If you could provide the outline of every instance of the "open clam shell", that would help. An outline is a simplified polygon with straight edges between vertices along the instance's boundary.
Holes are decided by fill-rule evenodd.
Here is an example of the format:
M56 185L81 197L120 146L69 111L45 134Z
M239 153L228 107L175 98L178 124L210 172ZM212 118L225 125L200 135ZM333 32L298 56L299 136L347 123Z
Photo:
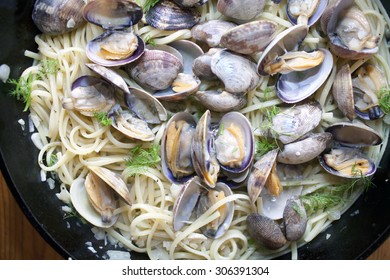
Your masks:
M161 158L162 170L166 178L173 183L178 184L186 182L189 178L193 177L195 172L192 163L191 155L192 141L195 132L196 122L192 115L186 112L178 112L168 122L161 140Z
M72 182L70 189L70 195L72 204L76 210L82 217L95 226L102 228L108 228L112 226L117 220L118 216L113 216L109 223L102 221L101 214L96 211L91 204L89 200L87 192L85 188L85 179L81 178L77 178Z
M217 210L220 214L220 217L206 225L200 228L201 232L207 237L213 239L219 238L224 235L229 228L232 222L234 213L234 203L235 202L231 201L218 208ZM222 182L218 182L214 188L210 190L205 189L201 190L200 196L197 204L196 211L196 217L198 218L206 212L213 204L217 202L221 199L228 196L233 195L232 189Z
M101 76L104 79L108 82L114 85L124 92L129 92L129 90L128 86L125 81L118 73L111 69L98 64L88 63L84 64L94 72Z
M287 0L287 16L291 23L295 24L307 24L309 27L315 24L319 20L326 9L328 4L329 0L311 0L307 1L297 0Z
M95 63L103 66L110 67L120 66L128 64L135 61L141 57L145 50L145 43L138 35L132 34L132 31L114 30L109 30L87 43L86 54L89 59ZM133 51L129 51L130 55L123 55L123 58L115 59L108 59L107 57L100 55L101 51L101 46L110 40L116 41L118 39L110 39L110 36L116 36L123 37L122 41L123 40L127 42L127 36L135 36L136 43L134 42L134 49ZM110 42L106 44L116 44ZM133 48L133 47L129 46L129 48Z
M70 110L77 110L82 114L86 116L94 116L95 113L100 112L107 112L116 104L115 97L115 91L114 87L103 79L92 76L81 76L73 82L71 89L71 96L68 98L63 98L62 103L63 108Z
M358 148L338 147L334 147L333 149L327 150L319 156L319 164L323 167L325 171L336 176L346 178L357 178L368 177L372 175L376 172L377 166L374 161L361 152Z
M263 52L258 62L257 66L259 74L265 76L270 75L264 69L267 64L275 58L284 54L287 52L292 51L297 49L306 36L308 32L308 27L305 25L295 25L295 26L288 28L278 35L275 38L267 47Z
M298 72L294 71L286 74L281 74L278 79L276 84L277 94L280 99L286 103L296 103L302 101L310 96L320 88L327 79L331 72L333 67L333 56L328 50L324 49L318 49L325 54L325 58L321 64L313 68L303 71Z
M211 118L209 109L202 116L198 122L195 134L192 143L192 161L195 171L200 178L211 188L215 187L218 177L220 170L220 166L216 157L214 138L210 126Z
M353 87L352 83L351 72L349 64L344 64L339 70L336 75L335 80L333 84L332 91L333 96L336 102L339 109L349 120L353 120L356 116L354 105Z
M84 18L89 22L97 25L107 30L119 29L123 29L127 28L136 24L140 21L143 16L142 8L133 2L125 0L100 0L98 1L90 1L84 6L83 13Z
M218 130L216 132L215 143L217 158L224 173L228 177L241 177L242 174L245 179L247 172L245 172L252 164L255 152L255 144L253 131L251 125L245 116L238 112L231 112L224 115L219 122Z
M154 96L160 100L169 101L179 101L184 99L188 96L194 93L199 89L201 82L199 78L195 76L193 72L192 67L194 60L204 54L203 50L195 43L187 40L180 40L171 43L168 47L172 48L178 52L182 58L183 62L183 67L181 72L177 75L176 79L172 82L171 86L164 90L160 90L153 93ZM168 46L164 46L165 48Z
M330 6L331 12L328 16L330 18L323 24L330 40L330 48L333 53L338 56L347 59L355 60L370 57L378 51L377 42L378 44L379 37L373 35L370 25L363 12L355 5L355 1L351 0L337 0ZM348 26L355 26L353 30Z

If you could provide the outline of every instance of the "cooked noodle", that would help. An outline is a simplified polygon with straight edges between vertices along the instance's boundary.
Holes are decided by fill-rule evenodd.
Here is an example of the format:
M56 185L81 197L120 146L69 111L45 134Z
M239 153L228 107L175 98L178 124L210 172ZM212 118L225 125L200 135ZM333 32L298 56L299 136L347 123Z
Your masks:
M250 206L248 194L244 191L238 191L220 201L195 221L178 232L173 232L172 221L172 210L178 187L169 183L162 173L160 167L144 169L140 174L131 176L127 173L125 161L130 149L140 144L129 139L110 127L102 126L96 118L84 116L75 111L68 111L62 108L61 102L64 97L70 97L71 85L74 80L83 75L94 75L85 65L88 61L85 52L86 43L102 33L101 29L90 23L70 33L58 36L38 35L35 39L38 45L39 55L26 50L26 55L36 60L33 66L24 71L23 76L39 74L38 60L53 59L58 60L60 69L56 75L48 75L33 81L32 88L30 112L43 146L39 153L38 160L40 168L47 172L55 171L61 183L61 189L68 189L76 178L85 177L88 172L88 166L102 166L121 173L126 183L130 186L132 205L121 204L114 212L120 217L113 227L104 231L132 251L147 253L150 259L162 258L181 259L228 259L273 258L292 250L294 258L298 258L297 248L315 237L324 230L357 199L362 190L358 188L347 198L346 202L325 211L317 211L310 216L305 234L299 242L288 243L279 250L258 249L250 242L246 230L246 216L254 210ZM248 93L248 105L240 111L251 121L256 137L262 135L261 127L266 118L263 110L282 103L275 95L273 81L268 77L262 77L258 88ZM381 37L380 50L370 61L384 71L386 78L390 82L390 55L384 35L389 23L389 19L380 1L356 0L356 4L364 11L374 28L374 32ZM303 194L307 194L328 186L336 186L344 181L324 172L322 168L315 166L307 166L302 180L290 182L282 180L283 186L292 188L303 185ZM219 214L215 209L229 201L235 201L235 208L233 222L226 234L219 239L211 240L200 234L199 228L216 218ZM333 123L347 120L334 113L337 107L334 103L331 90L337 69L336 63L327 81L314 95L323 108L323 118L321 124L316 130L321 131ZM167 44L176 40L192 38L190 30L170 31L162 31L140 24L133 28L144 40L152 40L156 44ZM279 33L292 25L286 18L285 1L278 5L268 2L260 18L271 20L279 24ZM389 127L380 120L365 123L380 133L384 139L382 145L368 148L367 153L378 164L383 155L389 135ZM223 16L216 11L216 0L210 0L203 6L199 7L202 20L218 19ZM326 45L326 39L322 37L316 28L312 28L303 44L311 48ZM153 144L159 144L165 127L165 123L153 127L156 137ZM136 85L123 71L118 71L129 84ZM350 68L354 70L361 66L365 61L356 61ZM58 159L53 165L48 165L53 155ZM194 112L193 106L188 104L186 111ZM266 94L266 89L272 89L270 94ZM143 147L147 147L152 143L145 143ZM258 205L260 211L261 200Z

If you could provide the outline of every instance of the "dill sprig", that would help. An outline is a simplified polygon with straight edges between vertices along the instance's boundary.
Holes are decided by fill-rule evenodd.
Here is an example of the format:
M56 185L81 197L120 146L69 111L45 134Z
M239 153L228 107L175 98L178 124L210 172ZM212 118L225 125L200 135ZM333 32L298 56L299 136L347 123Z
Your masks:
M104 126L110 126L112 123L112 119L108 117L108 116L106 112L95 112L94 114L94 118L95 116L99 122Z
M24 111L28 110L31 104L32 80L33 81L34 79L32 73L30 72L27 77L25 76L20 76L18 80L14 79L10 79L6 82L8 83L15 86L15 88L14 89L10 91L10 95L16 98L16 99L25 103Z
M48 166L50 167L54 165L58 162L58 158L56 154L51 154L49 159Z
M144 172L149 167L153 167L161 161L159 154L160 146L154 143L150 148L144 148L140 145L135 147L131 149L129 154L129 158L125 160L126 166L127 166L126 171L131 176Z
M42 75L47 75L45 76L52 75L56 75L60 69L59 61L56 59L45 59L41 61L40 62L40 71Z
M271 142L266 138L262 138L256 141L256 157L260 157L264 155L270 151L275 149L279 147L278 146L276 140L275 140L272 142Z
M380 107L384 113L389 114L390 112L390 88L388 87L383 87L383 88L379 90L378 94L379 98L379 103Z
M338 205L344 201L342 197L338 195L322 193L312 193L301 197L302 202L306 211L308 214L313 213L321 209L324 210L334 207Z
M146 13L160 1L161 0L146 0L145 3L144 2L142 9L143 7L143 12Z

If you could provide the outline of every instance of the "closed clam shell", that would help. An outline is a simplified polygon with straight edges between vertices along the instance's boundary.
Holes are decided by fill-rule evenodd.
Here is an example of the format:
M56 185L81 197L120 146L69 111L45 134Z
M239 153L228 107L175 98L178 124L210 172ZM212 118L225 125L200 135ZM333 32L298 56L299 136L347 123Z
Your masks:
M356 116L355 109L353 91L353 87L352 83L351 72L349 64L344 64L338 71L335 78L332 89L332 93L338 107L341 111L349 120L353 120Z
M194 96L203 106L212 111L217 112L228 112L238 110L242 108L247 104L247 100L243 94L233 94L223 90L219 89L220 90L215 90L197 91Z
M34 5L32 13L32 18L35 24L41 32L52 35L56 35L61 34L72 31L82 25L85 21L81 11L85 4L84 0L37 0Z
M217 5L217 10L225 16L240 20L249 20L253 19L261 14L263 10L267 0L218 0Z
M237 26L235 23L223 20L211 20L202 22L194 26L191 30L191 34L193 38L199 41L206 43L210 47L215 47L219 46L222 35L227 31Z
M320 104L315 101L310 102L290 108L277 114L272 120L271 129L271 133L284 144L290 143L298 139L318 126L321 120L322 114L322 110Z
M265 49L268 44L273 40L276 34L277 28L277 24L271 21L267 20L261 20L242 24L227 31L222 35L220 42L221 46L238 53L245 54L254 54L261 51Z
M178 30L191 28L200 21L200 14L197 9L193 8L189 8L181 7L175 3L171 1L165 0L159 2L148 11L145 16L145 19L148 24L157 29L164 30Z
M222 50L219 48L210 48L207 52L194 59L192 66L192 70L195 75L202 80L216 80L219 78L212 72L211 68L211 64L212 56L217 52Z
M190 7L199 6L204 4L207 3L208 0L172 0L179 5L183 6L184 7Z
M287 240L292 241L296 241L300 239L304 234L306 230L307 224L307 215L304 206L302 202L297 195L289 199L288 198L283 214L284 231Z
M172 83L177 76L183 69L183 62L179 58L172 54L168 52L159 50L145 50L144 54L138 60L131 64L127 66L127 70L130 74L130 75L136 82L145 87L152 90L162 90L168 88Z
M258 245L266 247L273 250L278 249L284 246L287 242L287 241L283 233L279 224L275 221L269 218L256 213L252 213L247 216L246 223L247 221L247 229L249 234L254 240Z
M256 64L247 58L240 55L235 54L227 50L223 50L213 55L211 63L211 69L214 74L224 83L225 90L232 93L246 93L249 91L254 89L259 84L260 78L257 73L256 68Z
M323 152L327 147L330 143L332 139L332 134L327 132L319 133L313 134L302 140L285 145L278 155L277 160L279 162L287 164L301 164L309 161L315 158Z

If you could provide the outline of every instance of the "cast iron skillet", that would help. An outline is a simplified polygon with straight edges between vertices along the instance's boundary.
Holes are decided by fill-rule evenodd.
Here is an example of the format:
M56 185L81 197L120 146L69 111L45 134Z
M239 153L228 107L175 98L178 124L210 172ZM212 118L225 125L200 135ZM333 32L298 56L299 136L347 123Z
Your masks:
M39 168L36 162L38 151L33 145L29 138L31 134L23 131L17 121L21 118L27 122L27 113L23 113L23 104L8 95L11 86L0 83L0 159L1 169L10 189L27 217L48 243L58 251L64 258L83 259L101 259L106 257L106 249L119 249L102 245L103 241L95 241L89 225L81 223L78 218L64 218L62 209L63 203L54 195L60 191L58 184L54 190L50 190L46 182L41 183L39 173ZM390 234L390 170L389 161L390 147L389 147L374 178L374 182L377 187L363 194L349 210L325 232L321 234L311 242L299 249L299 259L366 259ZM32 60L24 57L24 50L37 50L33 38L38 32L31 20L31 11L34 0L1 0L0 5L0 33L2 37L0 48L0 64L7 63L11 68L11 78L18 78L23 70L32 64ZM146 255L131 252L131 259L145 259ZM94 252L88 249L90 240L93 244ZM390 2L386 1L384 5L390 12ZM291 259L291 254L286 254L283 259Z

